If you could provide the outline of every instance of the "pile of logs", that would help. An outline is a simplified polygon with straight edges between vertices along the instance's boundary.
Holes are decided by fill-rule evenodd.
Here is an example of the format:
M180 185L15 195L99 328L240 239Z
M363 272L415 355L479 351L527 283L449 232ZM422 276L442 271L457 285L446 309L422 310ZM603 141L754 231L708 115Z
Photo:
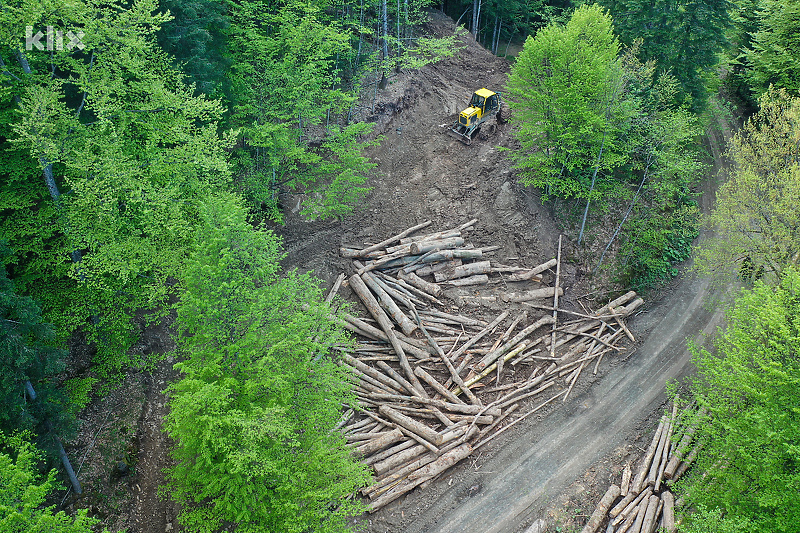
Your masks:
M666 487L682 476L692 463L702 447L702 443L692 441L697 425L702 415L693 417L694 423L687 426L679 442L675 443L672 438L676 428L677 418L677 403L673 403L671 416L663 416L648 448L641 460L634 477L629 463L624 470L620 485L611 485L600 501L581 533L595 533L607 518L606 533L651 533L658 531L676 532L676 527L674 511L676 504L674 496ZM688 419L690 411L688 407L682 416Z
M413 237L408 236L430 224L426 222L364 249L342 248L341 254L353 259L353 271L346 284L368 311L370 319L341 312L342 325L357 335L356 350L341 349L341 363L350 366L360 408L346 412L339 426L359 457L374 470L376 482L361 492L370 499L370 512L378 509L420 485L426 484L503 432L557 399L566 401L582 372L594 363L594 373L605 353L621 350L622 337L634 338L623 320L644 302L631 291L593 312L580 313L559 309L560 240L558 257L532 269L499 266L482 258L487 249L474 248L465 242L462 233L477 222L473 220L454 229ZM555 286L498 296L518 308L505 310L489 321L444 311L444 286L484 285L491 273L506 273L506 281L541 281L540 273L555 268ZM342 273L328 298L345 283ZM540 301L552 297L552 304Z

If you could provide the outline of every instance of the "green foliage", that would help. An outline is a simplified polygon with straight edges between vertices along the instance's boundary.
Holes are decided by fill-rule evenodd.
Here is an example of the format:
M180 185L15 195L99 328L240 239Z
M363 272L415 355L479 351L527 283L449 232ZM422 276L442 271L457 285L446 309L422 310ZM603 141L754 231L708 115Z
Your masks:
M677 530L681 533L751 533L753 525L750 520L746 518L738 516L725 515L720 509L709 510L702 506L694 512L687 513L677 526Z
M778 276L787 265L796 265L800 259L800 212L797 208L800 198L800 99L790 97L785 90L771 89L760 100L761 108L732 139L728 154L734 164L726 182L718 189L715 208L704 223L715 232L698 250L697 267L700 271L728 277L735 276L745 263L751 272Z
M173 18L165 22L158 33L158 41L161 48L179 64L191 83L195 84L198 91L211 96L217 96L227 93L229 89L225 82L225 73L230 66L230 61L226 48L226 31L230 25L230 20L225 11L225 3L215 0L160 0L159 5L161 10L169 12Z
M715 68L718 62L718 55L727 44L725 31L731 24L729 12L732 6L729 0L600 0L601 4L607 7L613 16L620 40L628 46L638 39L643 39L642 52L645 60L655 60L661 73L668 73L677 79L680 90L675 96L678 103L686 101L695 112L704 107L716 76Z
M318 282L308 275L293 271L280 274L280 241L271 233L247 223L244 208L232 197L224 196L206 201L200 209L201 226L197 234L197 251L189 260L183 284L185 292L178 307L178 343L185 360L175 366L184 376L169 388L171 410L165 428L176 443L173 454L177 464L169 473L169 495L182 504L181 523L190 531L213 532L226 523L237 523L236 531L329 532L348 531L347 519L362 510L359 503L343 499L368 481L366 468L354 461L339 432L332 431L343 405L354 401L345 370L327 356L331 344L344 342L346 337L330 316L330 309L322 300Z
M0 413L0 432L9 432L29 430L39 436L38 442L40 447L50 447L53 438L43 438L49 432L45 427L45 420L49 420L61 435L70 433L74 422L64 411L65 396L51 381L54 375L63 370L66 352L52 347L55 336L52 326L43 321L38 306L29 298L18 295L4 268L0 265L0 397L4 406ZM25 381L30 381L37 393L37 402L31 402L25 395ZM2 250L2 255L7 255L8 250Z
M277 195L282 187L309 194L312 200L303 210L314 218L326 218L347 213L369 189L363 186L373 165L359 154L370 144L360 140L372 128L363 124L327 128L331 118L345 116L356 98L342 87L336 58L350 51L350 41L337 22L326 20L320 8L310 2L292 1L280 6L256 1L244 3L233 10L229 41L232 58L230 81L232 87L231 124L239 130L242 143L236 154L236 175L240 177L244 194L254 207L262 209L267 218L280 221L282 217ZM322 147L316 151L311 145L313 141Z
M54 506L44 507L45 501L49 493L57 488L55 470L50 471L45 479L40 480L37 471L41 455L29 441L29 435L25 433L15 434L10 436L0 433L0 530L6 533L92 533L92 527L100 521L87 516L87 510L81 510L72 518L63 512L53 513Z
M198 200L227 184L229 174L224 150L232 141L216 132L222 109L218 103L195 97L155 42L155 33L169 17L152 14L157 8L156 0L142 0L131 4L106 1L87 3L60 2L47 6L20 1L3 6L0 36L10 93L16 100L3 114L4 157L21 159L11 170L3 169L0 196L8 202L0 217L0 236L8 241L15 253L9 267L22 292L34 295L63 338L81 328L98 347L96 367L101 378L110 378L137 361L127 352L136 334L131 318L138 309L157 310L170 296L169 277L178 274L191 242ZM82 28L84 50L29 51L17 56L19 19L37 27Z
M619 163L613 126L609 118L610 107L614 104L619 88L618 43L613 34L611 17L597 5L579 7L565 26L551 24L527 40L512 69L507 88L516 136L523 148L513 154L524 184L544 188L546 193L566 198L587 196L590 192L588 169L595 165L604 170L611 169Z
M800 388L800 275L795 269L785 270L779 286L773 287L758 281L752 290L743 290L727 315L727 327L718 334L713 351L693 349L694 361L698 368L698 378L692 387L698 404L708 410L708 417L698 428L698 435L705 443L699 462L692 468L692 474L682 484L689 501L713 509L722 509L729 525L750 520L749 532L795 532L800 519Z
M759 28L752 35L752 42L745 52L750 69L746 74L756 95L763 95L772 85L785 89L791 94L796 95L800 94L800 0L759 0L756 13Z

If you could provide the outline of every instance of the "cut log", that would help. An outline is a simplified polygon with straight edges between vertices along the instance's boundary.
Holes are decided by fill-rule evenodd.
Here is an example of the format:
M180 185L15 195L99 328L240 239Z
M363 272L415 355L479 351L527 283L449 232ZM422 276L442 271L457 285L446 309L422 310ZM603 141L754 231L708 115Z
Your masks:
M509 311L504 311L494 320L452 354L451 359L455 360L459 357L471 347L473 346L489 333L494 330L494 328L506 319L510 313ZM458 373L462 371L464 367L462 363L457 369Z
M678 396L673 401L673 407L665 445L662 451L660 463L654 485L654 491L659 492L667 462L669 457L670 449L672 445L672 437L677 421Z
M483 327L487 326L487 322L460 315L454 315L434 310L420 310L420 314L452 321L454 323L483 328Z
M523 270L519 271L515 271L505 278L505 281L510 282L530 281L541 282L542 278L539 274L534 274L532 270Z
M661 495L663 503L663 526L667 533L675 533L676 529L674 513L675 503L673 494L669 491L665 491Z
M432 376L429 374L421 367L416 367L414 371L419 378L427 383L435 390L449 401L453 403L462 404L466 403L459 398L447 389Z
M360 257L364 257L371 252L378 250L409 235L414 232L429 226L433 222L427 221L409 228L398 234L378 243L368 247L360 251Z
M404 439L403 433L398 429L394 429L383 434L356 448L356 451L363 456L369 455L399 441Z
M407 481L391 489L369 504L368 512L374 512L406 493L425 481L441 473L450 468L463 459L470 455L472 448L467 442L444 454L433 462L423 467L410 476Z
M547 324L552 324L553 318L545 316L541 318L533 324L525 328L506 344L484 356L481 360L475 367L475 372L480 372L509 351L517 346L530 334L537 329Z
M441 445L443 441L441 435L430 427L415 420L386 405L380 405L379 412L394 422L437 446Z
M643 488L648 475L649 469L657 448L662 432L665 428L666 422L666 417L662 417L646 454L643 459L638 473L632 487L632 491L638 494Z
M621 496L623 497L627 496L629 490L632 472L631 465L629 461L626 465L623 471L622 479L621 484Z
M416 273L411 273L405 274L401 272L397 274L399 279L435 297L440 296L442 289L437 285L420 278Z
M346 313L342 313L343 321L338 321L342 326L349 330L364 336L389 343L389 338L385 332L355 317ZM398 339L403 348L404 352L410 353L420 359L427 358L432 354L416 345L406 341L414 342L415 339Z
M481 259L483 255L482 249L469 249L461 248L459 249L437 250L432 250L418 257L419 261L422 265L444 261L448 261L456 259ZM422 266L409 264L401 270L404 272L408 272L422 268Z
M449 285L460 287L468 286L481 285L485 285L489 283L488 275L484 274L479 274L477 275L455 279L445 282Z
M552 315L553 319L551 336L550 353L551 357L555 357L556 339L556 331L559 305L558 305L560 278L560 270L562 241L562 235L559 236L556 271L555 281L553 293L554 293L554 298ZM563 401L565 401L569 394L569 390L565 396L564 395Z
M657 516L657 512L660 502L660 498L655 495L651 495L649 498L641 529L641 533L652 533L652 532L656 525Z
M665 469L664 474L665 478L671 479L676 471L683 457L691 442L693 436L698 426L701 419L703 418L705 411L701 409L701 411L686 431L678 444Z
M422 276L429 275L442 270L459 266L463 263L461 259L454 259L450 261L445 261L428 265L420 269L415 272L418 276Z
M501 409L494 407L489 409L479 406L464 404L456 404L418 396L405 396L382 394L370 393L368 397L379 401L398 402L413 402L421 404L434 406L444 411L472 415L476 415L480 414L492 416L501 416Z
M401 367L409 380L420 393L424 394L424 390L413 372L403 349L397 337L394 332L390 321L367 287L364 282L358 274L354 274L350 279L350 286L358 296L370 312L380 325L398 356Z
M528 291L515 293L502 293L500 298L504 301L513 303L524 302L531 300L549 298L553 298L557 290L553 287L547 287L539 289L533 289ZM559 295L563 295L563 288L559 287L558 292Z
M459 236L461 231L465 231L469 228L477 223L479 219L474 219L462 224L458 227L429 234L406 238L399 241L402 243L406 243L417 242L423 240L435 240L443 238L446 235L452 233L457 233Z
M668 446L670 433L672 425L672 419L667 418L663 429L660 436L658 445L653 458L652 464L649 469L646 484L655 488L655 486L661 461L664 454L664 447Z
M451 249L461 247L464 243L464 239L461 237L450 237L445 239L422 241L410 244L410 251L412 255L418 255L433 250L442 251L440 250Z
M612 484L601 499L591 516L589 520L580 533L595 533L600 526L601 523L607 514L610 507L614 501L620 494L620 487Z
M410 439L406 439L398 444L380 452L372 454L362 460L366 465L371 465L397 454L411 447L418 446L414 440ZM421 445L420 448L424 448Z
M342 359L357 370L373 378L380 382L385 386L402 394L406 389L401 384L375 369L363 363L357 359L347 354L342 354Z
M701 442L696 444L684 461L681 462L672 479L675 480L679 479L691 465L696 458L700 451L703 447L703 443Z
M443 270L434 274L435 281L438 282L453 280L458 278L462 278L479 274L488 274L491 270L490 261L479 261L455 267L451 270Z
M376 296L380 305L392 319L402 330L405 335L410 335L416 330L417 326L408 316L403 313L388 293L371 273L365 272L361 277L365 283ZM360 268L360 263L355 261L356 268Z

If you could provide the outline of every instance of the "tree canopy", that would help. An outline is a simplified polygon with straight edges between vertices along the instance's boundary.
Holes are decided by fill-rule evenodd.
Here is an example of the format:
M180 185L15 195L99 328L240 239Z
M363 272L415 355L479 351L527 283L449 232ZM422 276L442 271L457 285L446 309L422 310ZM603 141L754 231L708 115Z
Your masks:
M188 262L183 284L186 288L178 308L178 341L184 361L176 365L183 377L169 388L171 409L165 428L176 443L173 454L177 464L170 472L169 495L184 506L180 519L188 531L214 532L224 523L236 522L238 531L331 532L348 531L347 519L362 509L357 501L342 499L364 485L369 478L364 466L354 460L340 433L333 431L343 404L354 402L346 371L330 358L331 345L345 341L342 331L330 315L330 307L323 303L318 282L308 275L280 271L280 245L275 235L262 229L254 231L246 219L246 210L234 197L224 196L203 202L200 212L201 225L197 234L197 250Z
M54 506L45 506L47 495L56 487L56 470L51 470L43 480L38 474L38 465L41 455L29 441L29 433L5 434L0 431L0 530L6 533L90 533L100 520L87 516L87 509L79 510L74 518L61 511L54 513Z
M729 152L733 165L727 180L718 191L714 209L705 222L715 233L699 247L697 265L700 270L729 276L739 272L748 278L770 274L778 277L787 265L796 265L800 259L800 213L797 208L800 197L800 99L792 97L783 89L772 88L760 100L760 109L732 139Z
M750 522L748 530L756 532L794 532L800 519L800 417L800 328L800 273L792 268L784 272L780 285L774 287L758 281L752 290L743 290L728 313L726 328L718 333L714 350L694 350L694 361L698 368L698 377L693 387L695 398L708 414L697 429L704 446L700 460L682 486L691 502L709 509L721 509L725 515Z

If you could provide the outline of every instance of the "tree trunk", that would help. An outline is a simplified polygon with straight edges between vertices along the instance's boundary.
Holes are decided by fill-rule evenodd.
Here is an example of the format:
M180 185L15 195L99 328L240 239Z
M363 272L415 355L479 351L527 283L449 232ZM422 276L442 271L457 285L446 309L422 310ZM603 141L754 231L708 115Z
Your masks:
M595 533L603 519L604 519L611 505L620 493L620 488L616 485L611 485L607 491L601 499L586 525L582 530L581 533Z

